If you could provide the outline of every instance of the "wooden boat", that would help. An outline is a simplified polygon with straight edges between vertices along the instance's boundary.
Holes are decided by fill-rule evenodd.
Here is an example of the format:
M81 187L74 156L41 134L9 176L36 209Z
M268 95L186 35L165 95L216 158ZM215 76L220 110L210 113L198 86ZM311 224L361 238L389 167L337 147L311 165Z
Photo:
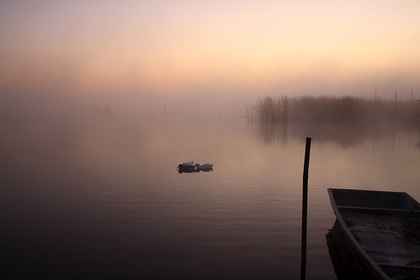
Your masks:
M359 264L358 260L354 256L354 255L346 239L344 232L339 223L336 219L332 228L328 232L325 237L327 242L328 249L333 267L338 280L370 280L370 278L362 268Z
M420 204L405 192L392 192L344 189L328 189L330 200L338 222L343 230L346 240L361 268L366 272L370 279L420 279Z

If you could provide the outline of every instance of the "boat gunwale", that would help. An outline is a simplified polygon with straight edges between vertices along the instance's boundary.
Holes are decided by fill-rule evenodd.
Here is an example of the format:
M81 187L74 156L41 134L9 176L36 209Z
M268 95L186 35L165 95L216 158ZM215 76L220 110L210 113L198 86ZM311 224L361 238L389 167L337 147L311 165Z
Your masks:
M387 215L404 216L411 217L415 217L420 216L420 210L401 209L385 208L363 207L341 206L337 206L337 210L350 211L367 214Z

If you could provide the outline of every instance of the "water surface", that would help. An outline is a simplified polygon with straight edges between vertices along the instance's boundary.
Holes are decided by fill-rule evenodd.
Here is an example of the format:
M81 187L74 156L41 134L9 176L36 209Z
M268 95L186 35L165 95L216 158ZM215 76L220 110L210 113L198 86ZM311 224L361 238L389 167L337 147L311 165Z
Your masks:
M251 124L236 116L174 116L137 119L133 117L91 114L73 120L45 117L40 120L4 121L3 135L0 139L0 235L2 272L11 278L92 279L116 278L133 279L297 279L300 275L300 244L302 180L305 136L312 137L309 177L309 197L307 279L336 279L325 236L335 220L326 191L327 187L337 187L405 191L420 201L419 175L420 157L419 130L379 128L365 130L282 127ZM192 160L199 163L214 163L214 171L178 174L177 164Z

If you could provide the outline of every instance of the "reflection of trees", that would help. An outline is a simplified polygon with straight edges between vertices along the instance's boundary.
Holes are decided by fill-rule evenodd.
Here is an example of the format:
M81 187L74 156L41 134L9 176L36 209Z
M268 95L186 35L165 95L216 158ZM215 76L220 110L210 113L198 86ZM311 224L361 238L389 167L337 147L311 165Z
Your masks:
M268 144L273 143L277 143L286 144L288 137L288 125L284 125L276 123L270 123L259 122L255 123L248 123L248 124L251 129L264 143Z
M334 142L344 147L348 147L360 145L364 140L366 138L372 136L372 131L366 129L362 127L349 125L348 126L336 125L295 125L290 130L293 135L299 138L304 139L309 136L317 140L317 142Z
M420 129L411 127L381 126L356 125L316 124L311 125L299 124L293 124L285 125L274 123L255 122L253 123L248 123L248 125L255 134L266 144L275 143L285 144L292 138L304 139L307 137L311 137L318 142L332 142L344 147L349 147L361 145L366 139L375 139L385 137L390 137L395 138L398 131L409 131L411 138L411 134L420 134Z

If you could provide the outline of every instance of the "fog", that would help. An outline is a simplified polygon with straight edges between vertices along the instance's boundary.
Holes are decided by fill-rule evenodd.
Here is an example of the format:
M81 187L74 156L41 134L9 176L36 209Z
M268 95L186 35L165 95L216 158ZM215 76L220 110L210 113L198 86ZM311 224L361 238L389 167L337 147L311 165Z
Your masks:
M332 0L319 3L290 3L286 1L250 2L228 2L200 1L196 3L181 1L132 2L126 1L105 4L100 1L61 3L43 0L36 7L23 1L0 3L1 66L0 71L0 114L11 116L66 114L75 118L96 106L98 112L109 106L116 113L137 112L144 118L153 113L153 117L176 115L208 114L213 116L243 114L245 107L266 96L354 96L368 98L394 99L396 91L400 100L420 99L420 42L418 34L418 1L410 1L405 4L356 1L338 4Z
M312 136L310 179L308 274L308 279L333 279L334 271L324 237L335 218L328 202L326 186L403 191L420 198L418 167L420 160L420 70L419 1L280 1L167 1L97 1L0 1L0 188L1 260L7 260L3 273L10 278L169 278L212 278L217 279L272 278L295 279L298 274L302 166L304 139ZM180 175L175 167L186 161L214 164L214 171ZM268 110L259 110L266 99ZM288 106L275 100L288 100Z
M52 91L47 89L40 88L33 91L27 90L23 92L12 88L0 92L0 106L1 122L16 121L32 121L36 118L49 118L57 120L61 118L69 119L76 119L91 114L95 114L99 117L111 112L114 117L124 118L128 116L137 118L141 120L189 116L213 117L234 116L245 116L247 106L254 106L259 99L267 97L280 97L297 98L305 96L320 97L337 97L350 96L370 100L377 99L395 101L407 101L420 99L420 82L415 80L384 77L382 80L378 77L372 81L362 81L352 84L344 84L333 83L329 86L326 82L318 81L313 82L309 79L304 79L269 85L257 85L247 86L246 81L244 86L220 84L216 82L210 86L206 85L187 87L177 91L155 91L151 89L141 89L129 91L117 91L91 94L76 90L72 92L62 89ZM68 87L73 88L71 83L63 83L62 88Z

